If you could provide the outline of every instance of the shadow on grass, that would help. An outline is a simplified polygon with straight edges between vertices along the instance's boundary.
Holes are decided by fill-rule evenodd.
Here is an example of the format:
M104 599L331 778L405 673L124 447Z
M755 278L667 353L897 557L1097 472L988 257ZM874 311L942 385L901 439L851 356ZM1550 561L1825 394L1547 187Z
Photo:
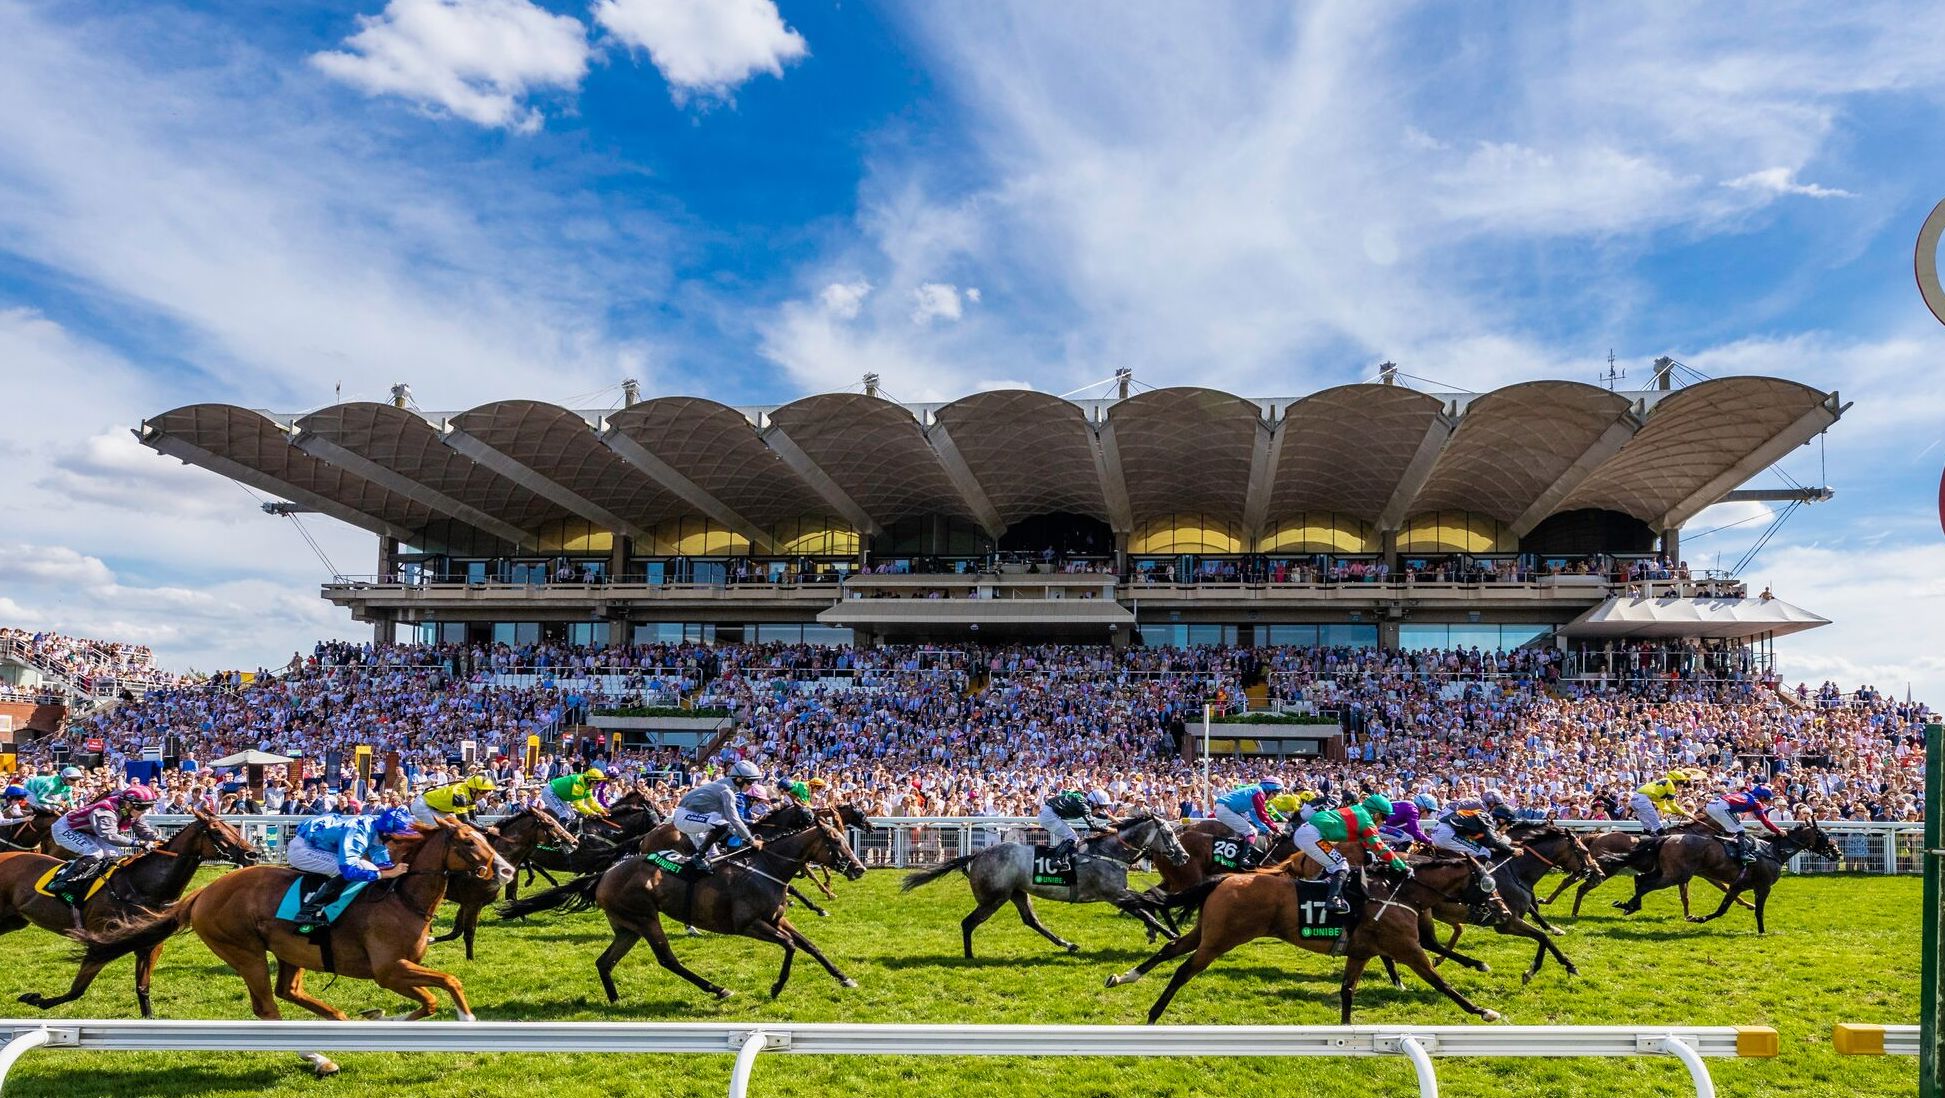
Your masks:
M51 1056L37 1063L29 1058L33 1072L47 1072L39 1078L56 1085L53 1094L69 1093L61 1087L72 1087L72 1093L95 1095L130 1094L192 1094L205 1097L225 1095L256 1095L291 1080L312 1077L309 1068L292 1053L264 1053L261 1062L223 1066L200 1064L158 1068L124 1069L103 1069L91 1061L87 1066L62 1066Z
M693 999L672 998L632 999L624 992L620 1003L610 1004L598 987L590 995L555 998L521 998L497 1000L479 1008L481 1018L512 1020L565 1019L590 1015L606 1020L654 1020L716 1013L717 1001L699 991ZM732 989L739 992L728 1003L748 997L741 989ZM767 1002L767 985L756 995Z

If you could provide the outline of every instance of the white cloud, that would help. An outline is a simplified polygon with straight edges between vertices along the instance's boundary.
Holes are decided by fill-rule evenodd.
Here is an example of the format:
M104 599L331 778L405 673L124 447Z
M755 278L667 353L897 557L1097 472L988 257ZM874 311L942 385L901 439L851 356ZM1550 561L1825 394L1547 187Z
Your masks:
M1832 619L1834 624L1778 640L1778 670L1788 684L1806 680L1812 688L1825 679L1835 680L1849 690L1866 683L1902 697L1908 683L1916 697L1938 707L1945 698L1945 654L1940 653L1936 635L1922 627L1945 616L1945 544L1939 543L1935 526L1927 541L1866 549L1854 546L1794 547L1767 551L1747 577L1752 592L1772 585L1777 597Z
M1826 187L1813 183L1796 182L1794 170L1782 167L1774 167L1757 171L1726 181L1722 185L1731 189L1755 191L1778 195L1793 195L1817 198L1857 198L1854 193L1846 190Z
M782 77L784 64L803 58L809 51L803 36L786 26L773 0L599 0L592 9L595 20L625 45L647 51L680 103L687 95L726 96L732 89L759 73Z
M381 15L359 17L360 30L344 41L345 50L314 53L311 60L320 70L371 95L397 95L428 107L440 108L480 125L533 133L542 125L542 113L525 102L534 91L577 89L588 69L589 49L584 25L573 17L550 14L527 0L390 0Z
M914 304L911 316L913 324L926 325L938 321L957 321L963 317L963 306L960 293L957 287L951 284L927 282L914 289L912 296ZM966 299L974 302L978 301L976 289L969 292Z
M865 299L873 289L871 283L863 278L847 282L835 282L826 286L819 295L819 300L824 310L833 316L847 320L855 319L859 314Z

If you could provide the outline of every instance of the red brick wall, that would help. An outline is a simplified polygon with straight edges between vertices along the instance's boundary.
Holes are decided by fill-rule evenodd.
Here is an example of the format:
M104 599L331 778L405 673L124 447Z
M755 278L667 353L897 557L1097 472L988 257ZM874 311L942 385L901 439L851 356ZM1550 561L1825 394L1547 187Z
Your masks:
M0 744L22 743L59 730L65 717L65 707L57 704L39 704L31 702L9 702L0 702L0 716L11 717L12 732L0 732Z

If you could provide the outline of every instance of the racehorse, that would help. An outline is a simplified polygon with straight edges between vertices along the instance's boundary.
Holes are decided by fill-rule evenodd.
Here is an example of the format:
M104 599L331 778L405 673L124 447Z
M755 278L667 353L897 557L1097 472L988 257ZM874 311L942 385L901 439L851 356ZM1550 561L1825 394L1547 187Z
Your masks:
M1256 938L1275 937L1314 952L1331 953L1343 946L1348 957L1339 991L1342 1024L1349 1024L1356 987L1372 957L1398 960L1470 1014L1495 1022L1499 1012L1473 1004L1436 974L1421 942L1421 913L1430 907L1459 900L1470 891L1477 895L1479 867L1468 858L1443 857L1413 863L1411 876L1393 877L1371 874L1364 879L1366 896L1346 939L1304 938L1295 858L1272 869L1210 878L1174 901L1201 906L1194 928L1130 970L1107 978L1109 988L1135 982L1167 960L1187 956L1147 1014L1149 1024L1157 1022L1178 990L1222 955Z
M964 872L971 885L977 906L961 923L965 958L973 958L972 941L974 930L1011 899L1025 924L1071 954L1080 946L1061 938L1039 922L1030 897L1076 903L1106 902L1139 919L1150 931L1150 941L1157 934L1173 939L1176 935L1151 916L1142 897L1127 888L1128 867L1143 857L1180 866L1189 859L1172 826L1148 813L1122 819L1113 832L1085 840L1071 862L1072 886L1036 883L1036 848L1030 844L1007 842L909 874L900 887L906 892L957 871Z
M664 822L662 815L640 793L632 791L615 801L606 816L583 817L578 846L566 850L546 844L540 846L521 864L526 870L525 884L531 885L537 873L552 886L557 883L549 870L582 874L599 872L632 852L637 840ZM509 900L516 899L520 886L518 882L507 885L506 894Z
M1548 935L1561 932L1540 915L1533 885L1555 867L1571 873L1601 873L1593 857L1575 834L1550 823L1516 823L1508 836L1521 847L1518 854L1490 865L1502 907L1491 908L1486 924L1499 934L1526 938L1536 943L1535 957L1521 979L1529 983L1550 953L1571 975L1579 971ZM1451 925L1453 933L1443 949L1453 952L1466 924L1477 914L1469 904L1451 903L1428 908L1427 917ZM1537 928L1526 920L1529 915L1539 924Z
M820 807L814 811L817 818L838 827L841 833L847 829L854 829L869 837L876 829L864 812L852 804L841 803L833 807ZM813 863L806 866L802 875L811 881L827 899L834 899L836 894L831 887L830 867ZM806 900L806 906L821 916L829 913ZM821 872L822 880L816 875Z
M1609 878L1633 873L1629 856L1646 837L1635 833L1618 831L1600 831L1587 837L1583 842L1594 856L1601 875L1581 874L1568 874L1547 898L1538 901L1542 904L1550 904L1570 885L1578 883L1571 914L1578 918L1584 896ZM1678 834L1720 835L1720 830L1697 819L1667 829L1663 834ZM1678 886L1684 917L1690 915L1689 882L1685 881ZM1753 910L1753 904L1739 895L1734 901L1739 906ZM1709 881L1720 891L1726 891L1722 885Z
M331 1020L345 1020L345 1013L303 991L303 975L309 968L372 981L417 1003L415 1010L394 1019L413 1020L435 1013L438 1004L426 988L438 987L451 997L460 1020L474 1020L458 978L418 964L428 947L430 926L453 874L510 877L482 832L450 820L391 840L404 874L370 886L317 941L298 932L295 923L275 917L298 872L280 866L255 866L227 874L156 914L102 934L86 933L84 964L102 964L129 953L157 954L169 936L191 927L207 947L247 983L254 1015L271 1021L281 1018L277 997ZM274 997L265 953L276 956L278 971ZM321 1074L328 1062L312 1061Z
M527 807L503 819L493 827L485 829L495 851L509 867L521 865L542 842L555 844L571 852L579 842L548 813ZM497 875L493 880L483 880L470 876L459 877L450 882L446 898L459 906L451 930L432 939L435 944L463 937L466 959L474 959L474 943L481 910L498 899L503 889Z
M781 806L749 825L753 834L766 842L776 836L808 827L814 819L824 819L824 813L814 813L800 803L792 801ZM643 854L665 851L692 852L692 845L673 823L664 822L657 825L640 840L639 852ZM787 894L822 918L830 914L808 898L792 884L786 886ZM831 864L814 860L806 864L800 875L808 878L810 865L819 865L829 869Z
M194 819L157 848L130 858L76 911L62 901L36 892L35 884L51 870L65 864L62 860L31 853L0 854L0 934L19 929L31 923L57 933L73 935L78 927L99 933L131 917L142 916L179 898L205 860L250 865L258 861L258 851L235 827L200 808L192 808ZM21 1002L46 1010L80 998L94 980L102 964L83 962L66 994L50 997L31 992L18 996ZM144 1018L153 1017L149 988L159 947L136 958L135 992Z
M1802 822L1781 836L1757 843L1755 858L1744 867L1727 848L1723 840L1711 835L1677 834L1641 842L1630 859L1637 871L1634 897L1614 905L1628 915L1639 911L1645 894L1699 877L1714 882L1726 890L1718 909L1705 916L1686 915L1688 922L1705 923L1722 916L1745 889L1754 894L1754 915L1758 934L1765 933L1764 915L1767 897L1790 857L1805 851L1833 860L1841 859L1841 853L1814 820Z
M64 813L59 810L29 804L30 815L17 826L0 830L0 852L33 852L66 860L72 856L53 839L53 825Z
M711 875L692 881L662 870L644 855L632 855L599 874L589 874L531 897L501 905L501 918L515 918L546 910L575 911L598 905L608 918L614 938L595 963L610 1003L620 1001L612 970L643 939L647 939L660 965L721 1000L732 993L684 967L673 953L661 920L665 913L712 932L738 935L779 945L785 954L770 995L775 999L787 984L796 950L803 949L845 987L857 987L785 915L785 884L810 860L835 864L848 879L860 878L865 870L834 827L812 819L801 829L723 857Z

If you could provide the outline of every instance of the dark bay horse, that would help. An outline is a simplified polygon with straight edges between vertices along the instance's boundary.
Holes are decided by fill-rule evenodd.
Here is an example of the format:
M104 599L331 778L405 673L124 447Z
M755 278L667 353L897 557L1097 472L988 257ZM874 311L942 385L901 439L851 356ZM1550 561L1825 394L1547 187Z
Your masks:
M528 808L517 812L485 830L495 851L509 867L521 865L544 842L572 851L579 842L548 813ZM498 877L484 880L466 874L450 881L446 898L459 906L451 930L432 939L435 944L463 937L466 959L474 960L474 942L481 911L499 899L504 887Z
M1295 858L1269 870L1223 875L1204 882L1177 901L1201 906L1194 928L1127 972L1108 977L1107 987L1133 983L1167 960L1186 957L1147 1014L1148 1023L1156 1023L1180 988L1220 957L1244 943L1270 936L1314 952L1331 953L1339 946L1336 940L1303 937ZM1346 941L1348 957L1339 993L1342 1024L1350 1023L1355 990L1369 961L1375 957L1398 960L1471 1015L1497 1022L1499 1013L1472 1003L1438 976L1421 943L1421 913L1428 908L1457 900L1476 885L1477 866L1465 858L1439 858L1414 863L1412 876L1367 875L1366 896Z
M550 871L579 874L599 872L633 852L638 840L663 822L663 815L638 792L632 791L616 800L609 808L607 816L583 817L578 845L570 850L543 843L518 867L526 870L525 884L531 885L537 873L553 886L556 882ZM505 890L509 900L516 898L521 884L512 881Z
M101 932L129 918L145 915L178 899L205 860L251 866L260 854L234 826L197 807L193 820L155 849L131 858L79 908L80 923L86 931ZM57 933L74 934L76 912L61 901L35 892L35 883L49 870L66 863L62 860L31 853L0 854L0 934L33 924ZM57 997L28 992L19 996L21 1002L46 1010L80 998L96 977L102 964L83 962L68 992ZM158 949L137 957L135 975L136 994L143 1018L153 1017L149 985Z
M1705 916L1686 915L1688 922L1704 923L1723 916L1745 889L1754 895L1754 915L1758 934L1766 933L1764 919L1767 896L1782 873L1784 864L1797 853L1808 852L1836 861L1842 856L1830 838L1814 821L1805 821L1781 836L1757 843L1757 856L1747 865L1741 865L1722 840L1712 835L1678 834L1644 841L1633 856L1637 867L1634 897L1615 905L1629 915L1639 911L1644 895L1700 877L1726 889L1718 909Z
M670 946L662 921L664 913L711 932L738 935L779 945L784 959L770 995L775 999L787 984L796 950L803 949L845 987L856 987L785 915L785 885L803 865L815 860L836 864L848 879L860 878L865 871L835 827L814 820L800 830L766 841L762 849L746 848L721 860L713 874L692 882L663 871L640 855L630 856L599 875L590 874L526 899L508 902L499 909L505 919L553 909L574 911L597 905L608 918L614 938L595 963L610 1003L620 1000L611 972L639 941L647 940L661 966L721 1000L732 993L682 966Z
M822 814L815 814L805 806L794 801L780 806L749 825L753 835L766 842L775 837L807 828L815 819L824 819ZM639 844L639 852L645 854L661 851L693 853L692 845L673 823L664 822L657 825L643 836ZM828 916L828 912L809 899L793 885L787 886L787 894L820 917ZM799 874L809 879L809 869L813 864L828 867L833 863L811 860Z
M1525 938L1535 942L1535 957L1522 976L1522 983L1530 982L1550 953L1571 975L1579 971L1548 935L1560 932L1540 915L1534 885L1555 867L1571 874L1584 872L1601 873L1593 857L1574 833L1550 824L1516 824L1509 837L1520 846L1519 853L1489 865L1501 904L1490 908L1485 924L1499 934ZM1443 951L1453 952L1466 924L1475 920L1473 906L1454 901L1427 908L1427 921L1436 920L1453 928ZM1530 915L1538 927L1527 921Z
M434 1014L438 1004L426 988L438 987L451 997L461 1021L474 1019L458 978L418 964L428 948L430 924L446 893L449 874L469 874L483 879L496 873L497 857L481 831L449 820L394 839L391 845L406 871L392 880L372 883L329 930L332 953L330 972L372 981L416 1003L414 1011L397 1017L408 1021ZM88 934L84 964L98 965L130 953L154 955L172 934L188 927L247 983L254 1015L271 1021L280 1018L278 997L331 1020L345 1020L345 1013L303 991L305 970L328 967L322 948L275 913L298 872L281 866L256 866L229 873L158 913L101 934ZM266 952L278 960L274 997Z
M29 814L23 822L14 827L0 829L0 852L34 852L66 860L71 856L53 839L53 825L64 813L59 810L29 805Z
M1583 841L1596 860L1601 875L1568 874L1549 896L1538 902L1549 905L1569 886L1578 883L1571 914L1578 918L1585 895L1613 876L1632 875L1634 869L1629 857L1646 836L1632 832L1614 831L1600 831L1587 836ZM1692 820L1663 830L1664 835L1677 833L1711 835L1721 834L1714 826L1700 820ZM1678 888L1685 918L1690 914L1689 882L1683 882ZM1739 896L1734 901L1739 907L1754 908L1748 900ZM1711 881L1720 892L1724 887Z
M1174 933L1155 920L1141 896L1128 888L1128 867L1143 858L1180 865L1189 858L1166 819L1146 814L1125 818L1110 832L1084 840L1073 862L1074 887L1034 884L1034 847L1028 843L997 843L975 854L963 855L908 875L899 888L907 893L957 870L972 884L974 908L959 924L968 959L973 955L973 932L1010 899L1021 914L1019 920L1068 953L1079 953L1081 948L1045 927L1034 912L1032 897L1075 904L1108 903L1140 920L1148 928L1150 942L1158 934L1173 939Z
M820 807L814 810L818 819L836 826L841 832L852 828L869 837L877 829L862 810L852 804L841 803L834 806ZM830 866L812 864L805 867L802 875L811 881L827 899L834 899L836 895L831 886ZM807 906L821 916L829 913L805 900Z

